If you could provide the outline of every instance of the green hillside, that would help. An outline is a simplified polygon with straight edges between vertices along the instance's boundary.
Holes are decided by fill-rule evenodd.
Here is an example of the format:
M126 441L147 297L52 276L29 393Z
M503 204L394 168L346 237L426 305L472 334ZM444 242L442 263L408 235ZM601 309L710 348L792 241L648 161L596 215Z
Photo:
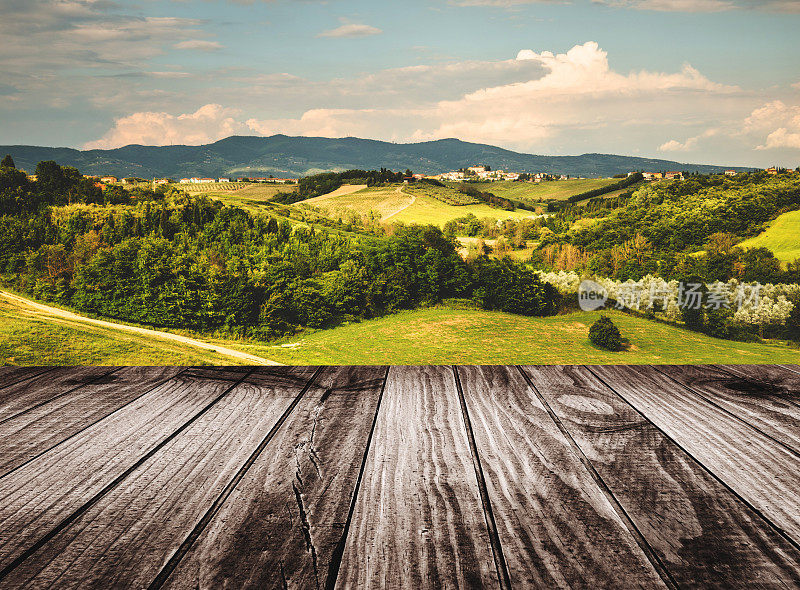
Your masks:
M784 262L792 262L800 257L800 211L792 211L779 216L766 231L739 244L744 248L763 247L767 248L774 253L777 258Z
M237 363L237 359L162 339L157 339L118 330L52 318L23 309L5 299L0 299L0 360L3 364L26 365L192 365L208 364L228 365Z
M243 350L288 364L621 364L740 363L800 363L800 350L777 344L743 343L717 339L672 326L614 312L609 313L631 345L629 350L615 353L596 348L588 340L588 327L601 315L596 312L533 318L499 312L451 309L441 307L400 313L391 316L307 334L279 346L239 346Z
M605 154L585 154L577 156L544 156L520 153L488 145L449 139L406 144L354 138L293 137L275 135L270 137L232 136L207 145L142 146L132 145L106 150L86 150L18 145L0 145L0 152L11 154L19 168L33 171L38 161L49 160L79 168L83 173L147 178L160 177L223 177L254 176L299 177L326 171L340 171L357 168L367 170L385 167L394 170L411 169L416 172L437 174L484 162L498 169L523 172L539 172L588 177L600 177L633 170L687 170L703 172L722 172L726 166L686 164L665 160Z
M487 217L495 219L524 218L534 214L525 210L508 211L483 204L477 204L458 206L449 205L443 201L443 191L468 198L454 190L431 186L416 188L407 188L401 185L394 186L369 188L348 194L325 195L297 203L294 207L312 206L332 217L345 217L351 212L361 217L367 217L371 211L379 216L382 223L402 222L407 223L432 224L442 227L447 221L473 213L477 218Z
M503 181L493 182L489 184L481 185L482 189L504 198L528 202L546 200L565 200L574 195L587 191L599 188L618 182L618 179L608 178L601 179L574 179L559 181L550 181L538 183Z

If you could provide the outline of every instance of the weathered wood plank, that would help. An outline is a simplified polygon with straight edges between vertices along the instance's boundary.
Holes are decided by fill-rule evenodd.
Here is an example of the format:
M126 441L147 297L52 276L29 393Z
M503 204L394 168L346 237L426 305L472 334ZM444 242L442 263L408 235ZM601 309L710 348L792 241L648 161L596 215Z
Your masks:
M576 367L526 367L533 383L622 507L678 587L770 588L800 585L800 552L651 423L584 368Z
M482 367L468 366L458 368L461 383L486 481L497 528L513 586L545 588L587 588L616 587L665 588L665 584L611 503L516 367Z
M31 366L5 366L0 369L0 390L15 384L21 381L32 378L36 376L55 369L55 367Z
M717 365L723 370L742 377L744 382L739 385L746 394L750 389L767 393L782 401L800 406L800 366L794 365Z
M98 378L116 371L120 367L88 367L61 367L0 390L0 423L8 420L41 404L45 404L53 399L70 392Z
M599 366L590 368L599 377L736 493L758 510L778 528L784 531L796 544L800 542L800 503L793 501L800 487L800 458L775 442L649 367Z
M452 370L448 367L391 367L342 559L337 586L344 588L406 588L457 587L470 588L495 587L499 585L471 454Z
M29 463L0 479L0 573L8 566L118 478L122 477L140 461L231 388L235 384L179 375L98 423L88 428Z
M303 381L308 381L314 372L309 368L275 370L269 384L239 383L220 401L133 471L116 487L29 557L3 580L4 587L114 588L142 588L148 586L244 464L248 458L303 390Z
M800 455L800 405L796 405L775 386L771 386L762 380L744 378L712 366L668 366L654 368L685 386L691 389L711 403L731 413L754 428L788 447Z
M186 588L321 588L326 586L337 547L342 541L349 510L377 410L386 373L386 367L340 367L328 369L320 375L270 443L268 450L260 456L166 582L165 587L180 590Z
M19 415L0 424L0 477L53 447L134 400L161 382L173 377L182 369L178 367L126 367L112 374L92 382L32 410Z

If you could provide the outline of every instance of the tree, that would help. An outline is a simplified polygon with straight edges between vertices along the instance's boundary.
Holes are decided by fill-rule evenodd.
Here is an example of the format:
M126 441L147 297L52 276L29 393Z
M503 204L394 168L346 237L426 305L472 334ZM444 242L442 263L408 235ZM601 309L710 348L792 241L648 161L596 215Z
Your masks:
M14 161L10 154L7 154L0 162L0 167L16 168Z
M589 328L589 340L594 344L600 347L613 351L619 351L623 349L623 344L620 331L608 316L602 316Z

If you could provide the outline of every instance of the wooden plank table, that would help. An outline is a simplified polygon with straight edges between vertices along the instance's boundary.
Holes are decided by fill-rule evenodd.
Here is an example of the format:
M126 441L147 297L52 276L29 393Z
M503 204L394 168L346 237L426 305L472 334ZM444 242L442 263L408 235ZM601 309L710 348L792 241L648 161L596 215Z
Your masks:
M0 368L0 588L608 588L800 588L800 366L763 366L607 367L161 367Z

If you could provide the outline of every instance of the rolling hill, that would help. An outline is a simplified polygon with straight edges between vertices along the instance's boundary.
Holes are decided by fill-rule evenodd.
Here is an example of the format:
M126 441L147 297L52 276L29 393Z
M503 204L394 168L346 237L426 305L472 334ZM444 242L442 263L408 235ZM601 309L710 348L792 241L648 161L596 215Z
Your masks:
M0 154L11 153L18 167L32 172L40 160L54 160L60 164L76 167L86 174L103 174L144 177L229 176L303 176L324 171L340 171L350 169L377 169L385 167L395 170L411 169L416 172L434 174L484 162L496 169L567 174L572 176L603 177L633 170L665 171L670 170L696 171L703 173L720 172L729 167L713 165L687 164L664 160L605 154L586 154L575 156L545 156L520 153L488 145L449 139L419 143L401 144L354 138L287 137L283 134L269 137L234 136L206 145L147 146L133 145L107 150L78 150L70 148L12 145L0 146Z

